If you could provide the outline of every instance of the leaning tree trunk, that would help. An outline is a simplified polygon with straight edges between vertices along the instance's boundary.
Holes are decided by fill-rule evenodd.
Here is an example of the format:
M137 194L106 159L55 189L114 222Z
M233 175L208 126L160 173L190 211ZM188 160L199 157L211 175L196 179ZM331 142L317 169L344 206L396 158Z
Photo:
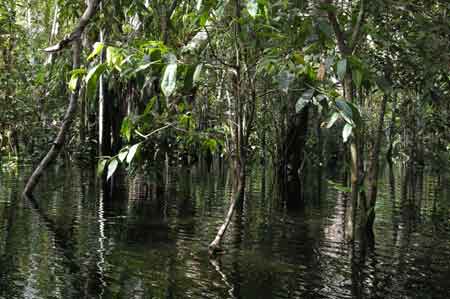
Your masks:
M55 159L59 153L64 144L65 137L70 128L71 125L76 114L78 92L80 83L78 81L75 90L70 95L69 105L62 123L62 125L52 146L47 154L34 171L27 183L23 192L24 197L31 195L35 187L38 183L44 172ZM80 19L74 31L54 46L49 47L44 50L49 53L52 53L60 51L72 43L73 59L73 69L79 68L80 63L81 41L81 35L91 19L96 13L100 0L91 0L88 4L86 9Z
M31 195L40 178L43 174L46 169L55 159L59 153L64 144L65 137L70 128L76 113L78 97L79 83L77 83L77 87L70 95L70 101L62 123L62 125L54 142L48 153L40 163L31 176L28 181L23 192L24 195ZM73 57L73 69L79 68L80 62L80 52L81 44L78 38L72 45Z
M236 206L243 195L245 187L245 173L241 170L239 175L237 179L236 189L231 199L230 206L223 224L220 227L214 239L209 246L209 252L210 256L214 257L221 249L220 245L223 238L228 227L231 222Z

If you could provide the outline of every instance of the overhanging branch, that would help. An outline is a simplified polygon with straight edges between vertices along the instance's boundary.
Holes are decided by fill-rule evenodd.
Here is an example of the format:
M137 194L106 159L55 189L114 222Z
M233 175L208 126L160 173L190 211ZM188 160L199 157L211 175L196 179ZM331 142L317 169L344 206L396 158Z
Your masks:
M85 28L88 24L90 20L95 14L101 0L90 0L87 7L80 19L76 27L73 32L68 35L58 43L54 45L44 49L45 52L52 53L57 52L65 48L71 44L75 40L80 38Z

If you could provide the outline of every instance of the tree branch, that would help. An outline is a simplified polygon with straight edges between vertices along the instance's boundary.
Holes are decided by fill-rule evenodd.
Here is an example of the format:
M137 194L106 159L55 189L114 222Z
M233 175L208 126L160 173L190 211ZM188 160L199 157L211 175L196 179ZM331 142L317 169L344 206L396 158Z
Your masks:
M351 39L349 47L351 52L353 52L357 45L359 41L360 35L362 31L362 24L364 20L365 12L366 8L365 7L365 0L361 0L360 3L360 8L358 16L357 21L353 30Z
M97 12L97 8L101 0L90 0L87 7L80 19L74 31L61 40L61 41L54 45L43 50L46 52L51 53L57 52L65 48L69 45L75 40L81 37L81 35L88 24L90 20L95 14Z
M344 34L338 21L335 13L332 9L328 9L327 12L328 18L332 26L335 33L338 44L338 47L341 53L344 54L348 52L348 50L345 39ZM324 0L324 4L334 7L333 0Z

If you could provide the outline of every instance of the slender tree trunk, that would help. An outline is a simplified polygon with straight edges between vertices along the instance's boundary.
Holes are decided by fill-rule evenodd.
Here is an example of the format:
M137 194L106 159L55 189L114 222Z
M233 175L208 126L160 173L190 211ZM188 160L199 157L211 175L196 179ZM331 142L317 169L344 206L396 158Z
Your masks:
M245 175L242 171L237 178L236 190L232 196L230 203L230 207L229 208L223 224L220 227L214 239L209 246L209 253L211 257L215 257L219 251L220 253L221 248L220 244L232 219L234 213L237 205L239 201L243 196L244 191L245 187Z
M23 194L25 197L31 195L35 187L38 183L40 178L51 163L55 160L64 144L65 139L66 135L69 130L74 118L76 114L77 104L77 99L79 87L79 81L75 90L76 91L71 92L70 97L69 105L66 111L61 127L55 140L52 146L47 154L35 170L29 179L24 189ZM73 59L73 69L79 68L80 62L81 43L79 39L75 39L72 45Z
M246 145L248 138L249 128L244 128L247 124L245 118L245 103L242 90L242 67L241 54L242 47L240 41L241 25L236 21L234 28L234 45L236 64L235 71L236 69L235 77L233 78L234 114L234 133L232 134L235 152L233 158L235 173L235 177L237 180L237 190L231 201L229 209L223 224L221 225L215 238L209 246L210 256L214 256L220 249L220 243L230 223L236 207L239 201L243 196L245 185L246 159ZM241 7L240 0L235 0L235 14L236 18L239 18L241 13Z
M284 138L282 147L283 149L283 154L281 158L280 172L281 174L280 178L281 180L280 184L283 188L284 194L287 199L291 199L289 203L295 205L299 203L299 199L302 187L301 185L300 172L304 164L304 149L306 144L308 129L309 107L305 107L300 113L292 116L289 120L288 129Z
M346 208L345 219L345 236L347 240L353 240L354 236L355 221L356 215L357 205L359 197L360 177L361 177L360 168L360 153L359 149L358 142L360 138L359 134L360 128L354 130L354 135L350 140L350 176L351 192L350 203L347 202ZM352 76L350 72L348 72L344 80L344 85L345 99L349 102L354 103L354 88Z
M86 108L85 93L85 86L83 86L80 90L79 94L80 108L80 113L79 111L80 119L80 127L79 132L80 144L83 149L85 143L86 137L86 116L85 112Z
M99 156L106 156L111 154L111 141L110 110L110 99L107 98L108 91L105 82L103 73L99 80L99 96L98 129L98 146ZM104 42L106 33L104 29L101 29L100 34L100 42ZM105 56L106 54L104 50L102 50L101 58L102 62L105 60Z
M379 171L379 159L381 148L381 144L383 137L384 120L387 103L388 99L388 95L384 95L381 104L379 114L375 139L372 150L368 170L368 174L366 180L367 191L367 195L365 203L363 209L364 209L363 214L362 224L368 231L372 231L373 226L375 218L375 207L377 196L377 191Z

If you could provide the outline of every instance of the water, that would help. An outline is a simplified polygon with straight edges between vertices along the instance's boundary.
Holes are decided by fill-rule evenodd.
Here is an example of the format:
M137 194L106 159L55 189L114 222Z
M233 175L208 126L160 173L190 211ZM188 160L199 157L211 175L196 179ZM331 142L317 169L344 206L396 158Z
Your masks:
M343 223L345 198L323 180L320 193L317 185L311 183L306 193L308 205L296 211L290 211L275 197L270 174L255 169L249 179L245 202L238 209L224 241L225 254L215 262L208 259L207 247L227 212L232 180L225 170L208 172L197 170L172 169L163 195L146 201L127 201L127 191L116 192L114 201L106 200L96 185L93 171L74 167L70 169L56 169L42 181L36 195L36 202L22 199L20 194L29 169L21 169L18 176L0 172L0 298L298 298L450 298L450 198L448 177L427 172L406 176L403 170L386 171L381 182L375 229L376 240L373 246L360 241L352 245L344 242Z

